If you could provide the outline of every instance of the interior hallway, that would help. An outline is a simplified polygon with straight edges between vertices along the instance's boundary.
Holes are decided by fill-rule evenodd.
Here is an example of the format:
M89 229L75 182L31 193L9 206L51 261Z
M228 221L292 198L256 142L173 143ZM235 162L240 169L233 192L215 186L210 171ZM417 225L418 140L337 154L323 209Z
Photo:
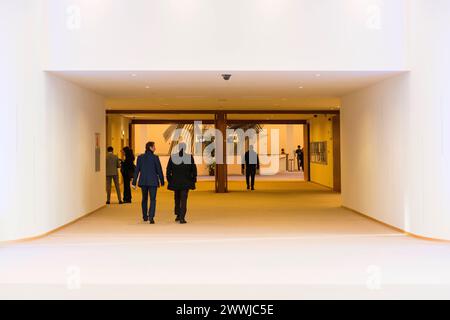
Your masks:
M175 224L172 209L172 192L159 189L156 225L143 224L140 217L140 195L135 194L133 205L114 205L100 210L65 228L37 240L0 245L0 298L83 298L224 299L375 298L414 297L429 298L450 297L450 248L446 243L432 242L412 238L362 216L340 207L340 196L314 184L296 181L258 182L256 192L243 191L243 182L230 181L230 194L214 194L212 182L200 182L196 191L190 194L187 226Z

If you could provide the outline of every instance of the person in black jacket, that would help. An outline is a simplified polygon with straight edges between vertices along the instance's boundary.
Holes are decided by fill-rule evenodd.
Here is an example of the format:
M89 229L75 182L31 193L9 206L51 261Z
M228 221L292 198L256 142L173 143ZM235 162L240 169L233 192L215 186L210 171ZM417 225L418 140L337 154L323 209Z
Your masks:
M255 179L256 173L260 168L259 156L258 155L254 150L254 146L250 145L248 150L245 154L242 160L242 169L243 173L245 168L246 182L247 186L247 190L255 190Z
M133 152L131 148L128 147L124 147L126 148L123 148L123 153L125 158L122 162L121 167L121 171L124 183L124 197L123 202L126 203L131 203L132 201L131 186L131 181L134 175L135 166L134 163L135 157Z
M304 154L303 150L300 145L297 148L297 150L295 152L297 158L298 170L299 171L304 171Z
M176 221L182 224L187 223L185 219L187 210L187 202L189 190L195 190L195 186L197 179L197 168L194 161L194 157L186 152L186 144L180 142L179 147L179 152L171 155L167 166L166 175L168 183L168 189L174 191L174 199L175 205L174 212L176 216Z

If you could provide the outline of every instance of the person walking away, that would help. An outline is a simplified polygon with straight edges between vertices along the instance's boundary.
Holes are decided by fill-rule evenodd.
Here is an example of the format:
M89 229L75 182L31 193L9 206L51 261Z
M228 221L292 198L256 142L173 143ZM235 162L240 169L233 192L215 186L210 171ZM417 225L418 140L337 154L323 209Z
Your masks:
M298 167L298 171L304 171L304 155L303 150L300 145L296 148L298 149L294 152L296 153Z
M190 189L191 190L195 190L195 186L197 179L197 168L195 164L194 157L186 152L186 144L180 142L179 147L179 152L172 154L169 160L166 171L166 175L168 183L168 189L174 192L174 212L176 216L176 221L181 224L185 224L187 223L185 219L187 210L187 202Z
M132 149L128 147L124 147L122 151L124 155L124 159L121 165L121 171L123 179L124 185L124 194L123 203L132 203L131 182L134 176L135 167L134 163L135 157Z
M155 224L154 217L155 219L157 190L160 186L164 186L164 177L159 157L155 155L156 147L154 142L148 142L145 148L146 152L138 157L135 173L134 172L133 186L135 189L137 184L141 188L142 194L142 213L144 222L150 221L150 224ZM150 207L148 210L148 199L150 196Z

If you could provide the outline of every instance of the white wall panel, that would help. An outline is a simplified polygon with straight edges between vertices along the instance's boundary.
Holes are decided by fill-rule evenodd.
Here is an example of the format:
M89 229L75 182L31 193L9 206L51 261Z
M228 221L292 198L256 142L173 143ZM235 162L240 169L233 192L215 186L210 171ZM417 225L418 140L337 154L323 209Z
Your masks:
M50 70L362 70L404 70L406 66L406 19L405 0L217 0L46 0L46 30L49 46L46 68Z

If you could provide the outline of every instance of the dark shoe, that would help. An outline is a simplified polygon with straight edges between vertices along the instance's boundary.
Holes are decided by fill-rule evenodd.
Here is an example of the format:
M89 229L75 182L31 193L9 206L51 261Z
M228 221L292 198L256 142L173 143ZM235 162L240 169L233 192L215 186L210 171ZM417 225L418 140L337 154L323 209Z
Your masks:
M125 202L120 201L119 200L119 205L121 205Z
M107 200L106 205L110 205L110 202L108 201Z
M255 191L255 188L253 187L250 189L253 191Z
M176 222L180 221L180 219L178 215L177 215L175 220Z
M187 222L187 221L183 219L184 220L180 220L180 224L186 224Z
M154 219L150 219L150 224L155 224L155 223Z
M247 190L250 190L250 188L251 187L247 186Z
M148 222L149 218L148 220L148 217L145 217L143 218L144 222Z

